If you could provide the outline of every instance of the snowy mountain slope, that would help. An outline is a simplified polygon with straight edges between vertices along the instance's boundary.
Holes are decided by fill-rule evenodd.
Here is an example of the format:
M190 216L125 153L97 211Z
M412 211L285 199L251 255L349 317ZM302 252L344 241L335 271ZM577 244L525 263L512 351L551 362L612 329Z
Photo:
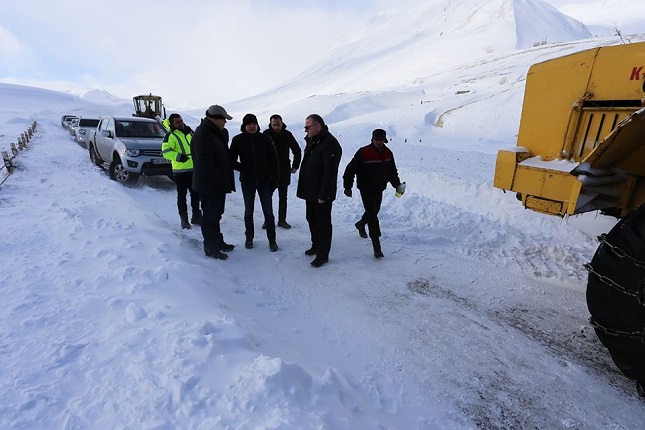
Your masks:
M371 19L347 38L344 43L323 56L320 61L285 85L306 87L310 89L308 94L331 94L343 92L359 92L366 89L375 90L387 90L393 87L412 83L423 77L430 76L495 55L503 55L519 48L526 48L545 39L550 43L584 39L592 36L583 24L563 15L549 5L539 0L488 0L484 1L464 0L442 0L411 5L403 9L392 9ZM333 73L342 68L343 74Z
M526 48L532 46L537 43L554 43L572 41L593 37L591 33L583 23L564 14L548 4L539 0L513 0L514 21L516 26L517 48Z
M578 42L550 43L556 40L581 39L590 35L585 29L543 2L537 1L500 1L473 2L465 0L451 3L439 2L416 5L404 10L394 10L375 18L363 29L357 30L349 43L330 52L319 64L272 92L229 104L231 110L242 115L248 111L261 115L279 112L291 123L302 119L292 115L291 111L307 111L320 113L332 124L342 118L346 133L351 133L353 124L371 122L386 128L395 141L450 146L450 139L462 133L454 124L468 122L481 133L480 137L499 142L497 146L486 149L473 140L472 144L480 150L495 152L503 142L502 136L510 136L517 132L526 71L533 63L602 44L620 43L619 38L585 39ZM525 49L515 49L517 40L530 41L537 37L532 22L539 23L543 34L550 34L549 44ZM482 101L495 100L504 110L487 111L481 108ZM348 139L352 142L360 136L349 134Z
M645 27L641 19L645 14L645 3L639 0L580 0L576 2L565 2L559 9L564 13L573 16L586 23L594 35L605 36L609 36L615 34L615 27L627 38L631 35L645 33Z
M114 96L106 91L93 89L89 90L82 91L79 95L84 99L100 105L114 105L125 104L129 103L129 100L125 100Z

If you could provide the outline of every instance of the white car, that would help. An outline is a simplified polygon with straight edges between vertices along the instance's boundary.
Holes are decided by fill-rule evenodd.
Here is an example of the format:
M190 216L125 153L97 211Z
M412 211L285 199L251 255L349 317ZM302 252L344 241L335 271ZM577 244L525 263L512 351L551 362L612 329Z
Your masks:
M161 155L161 147L166 131L157 121L148 118L132 117L111 117L102 117L95 131L89 132L87 145L91 161L98 166L108 165L108 171L111 179L126 184L132 184L136 183L140 175L150 176L157 175L163 175L171 177L172 173L171 163Z
M63 115L61 119L61 126L65 128L68 128L69 124L69 121L77 116L68 114L67 115Z
M68 128L69 134L74 137L75 135L75 128L77 128L79 123L80 118L74 118L70 120Z
M95 129L98 125L100 120L99 118L86 118L82 117L79 121L78 126L75 130L75 136L74 138L77 143L85 147L86 147L88 131Z

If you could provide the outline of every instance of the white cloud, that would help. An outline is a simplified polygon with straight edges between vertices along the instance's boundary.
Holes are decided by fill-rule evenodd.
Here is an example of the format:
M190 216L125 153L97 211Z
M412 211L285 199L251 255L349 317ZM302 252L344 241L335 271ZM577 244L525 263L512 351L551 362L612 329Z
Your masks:
M0 25L0 53L3 57L6 56L14 56L19 55L25 52L25 48L13 34L4 27Z
M14 74L17 78L76 82L86 75L103 84L101 88L126 98L135 93L156 92L166 97L170 104L190 103L199 106L250 96L279 84L309 66L316 58L324 55L338 40L350 22L356 22L356 13L341 13L339 5L327 12L312 6L300 7L293 5L288 8L246 0L229 2L199 0L180 4L174 1L138 2L115 0L108 6L89 6L86 2L68 0L64 11L58 4L26 2L12 4L7 16L14 24L19 38L36 52L46 53L35 67ZM39 28L38 35L26 28ZM43 71L43 76L37 75L36 70Z

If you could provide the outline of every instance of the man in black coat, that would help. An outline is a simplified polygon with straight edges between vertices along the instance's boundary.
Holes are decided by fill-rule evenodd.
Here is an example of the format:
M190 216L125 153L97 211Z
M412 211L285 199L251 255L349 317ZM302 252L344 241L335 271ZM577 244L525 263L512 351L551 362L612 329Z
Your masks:
M365 210L360 220L355 225L363 239L368 237L365 227L367 225L369 229L369 237L371 237L375 258L383 258L380 241L381 232L378 217L382 201L382 194L389 182L397 191L399 195L403 193L404 189L400 180L392 151L385 145L387 141L385 129L375 129L372 133L371 143L359 149L345 169L343 177L345 195L351 198L354 176L357 176L357 186L360 191L362 201Z
M277 225L286 229L290 229L291 225L286 221L287 209L287 197L288 187L291 181L291 174L295 174L300 166L301 158L301 149L296 140L290 131L286 130L287 126L284 124L280 115L275 114L270 117L270 127L263 132L272 139L277 151L280 170L280 174L278 188L279 204ZM293 153L293 165L290 159L290 152Z
M317 255L311 263L312 267L319 267L328 262L332 236L332 226L331 219L332 203L336 197L338 168L342 154L342 149L336 138L330 133L321 116L313 113L305 119L305 128L307 135L305 139L307 143L300 171L297 192L297 197L306 201L306 217L310 230L312 246L304 254L309 255Z
M233 119L227 113L224 108L218 105L212 105L207 110L204 118L196 129L191 142L193 165L193 173L192 184L194 191L198 193L202 204L202 212L201 229L204 241L204 250L206 255L224 261L228 256L221 251L227 252L233 250L234 246L225 242L220 229L220 221L225 208L226 194L235 191L233 169L228 148L229 131L225 128L226 120Z
M234 168L240 171L240 181L242 189L245 207L244 217L246 238L245 245L247 249L253 248L254 228L253 218L255 197L257 192L261 203L270 251L274 252L278 250L276 240L275 221L272 206L272 195L278 184L279 173L278 158L275 147L270 137L261 133L256 116L252 114L246 114L243 119L241 127L241 133L232 138L230 153Z

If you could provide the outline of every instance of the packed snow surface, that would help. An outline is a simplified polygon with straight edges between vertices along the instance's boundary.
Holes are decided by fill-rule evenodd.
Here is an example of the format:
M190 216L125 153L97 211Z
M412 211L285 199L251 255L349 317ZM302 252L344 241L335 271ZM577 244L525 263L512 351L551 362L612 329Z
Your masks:
M321 113L344 148L340 174L358 148L368 143L373 128L385 128L407 193L396 199L393 187L385 190L380 218L384 259L375 260L369 239L361 239L353 225L362 213L361 199L338 195L333 207L334 235L329 263L315 270L303 252L310 244L303 202L295 197L297 174L290 187L288 220L294 228L278 230L279 252L269 252L259 208L256 212L256 247L245 250L242 192L229 195L221 227L226 240L236 246L225 262L204 257L200 229L180 229L174 184L166 177L142 178L135 187L124 187L90 162L87 149L75 144L59 121L67 113L89 116L131 114L131 106L97 90L87 98L35 88L0 83L0 149L5 150L35 119L38 128L27 150L16 155L13 175L0 174L0 219L3 225L0 330L0 428L31 429L442 429L498 428L637 429L645 422L645 409L632 384L617 369L589 326L585 298L586 273L583 266L594 255L597 234L609 230L616 221L595 213L560 220L524 210L513 195L492 187L496 151L514 147L526 73L529 64L618 40L575 37L537 47L521 42L534 39L513 27L498 26L487 30L497 46L484 56L480 46L460 45L460 55L471 60L413 71L418 79L411 82L405 72L387 88L374 71L374 64L387 62L388 50L371 52L362 68L339 46L336 67L318 68L272 92L225 106L235 119L226 126L234 136L244 113L256 113L264 129L272 113L279 112L302 146L304 117L313 112ZM504 24L541 9L540 21L569 22L539 1L454 2L457 12L477 2L488 20L495 9ZM202 110L181 113L192 128L198 125ZM399 70L419 67L415 57L399 57ZM449 44L433 56L448 59L456 47ZM359 91L353 76L366 77ZM458 26L445 23L450 38Z

